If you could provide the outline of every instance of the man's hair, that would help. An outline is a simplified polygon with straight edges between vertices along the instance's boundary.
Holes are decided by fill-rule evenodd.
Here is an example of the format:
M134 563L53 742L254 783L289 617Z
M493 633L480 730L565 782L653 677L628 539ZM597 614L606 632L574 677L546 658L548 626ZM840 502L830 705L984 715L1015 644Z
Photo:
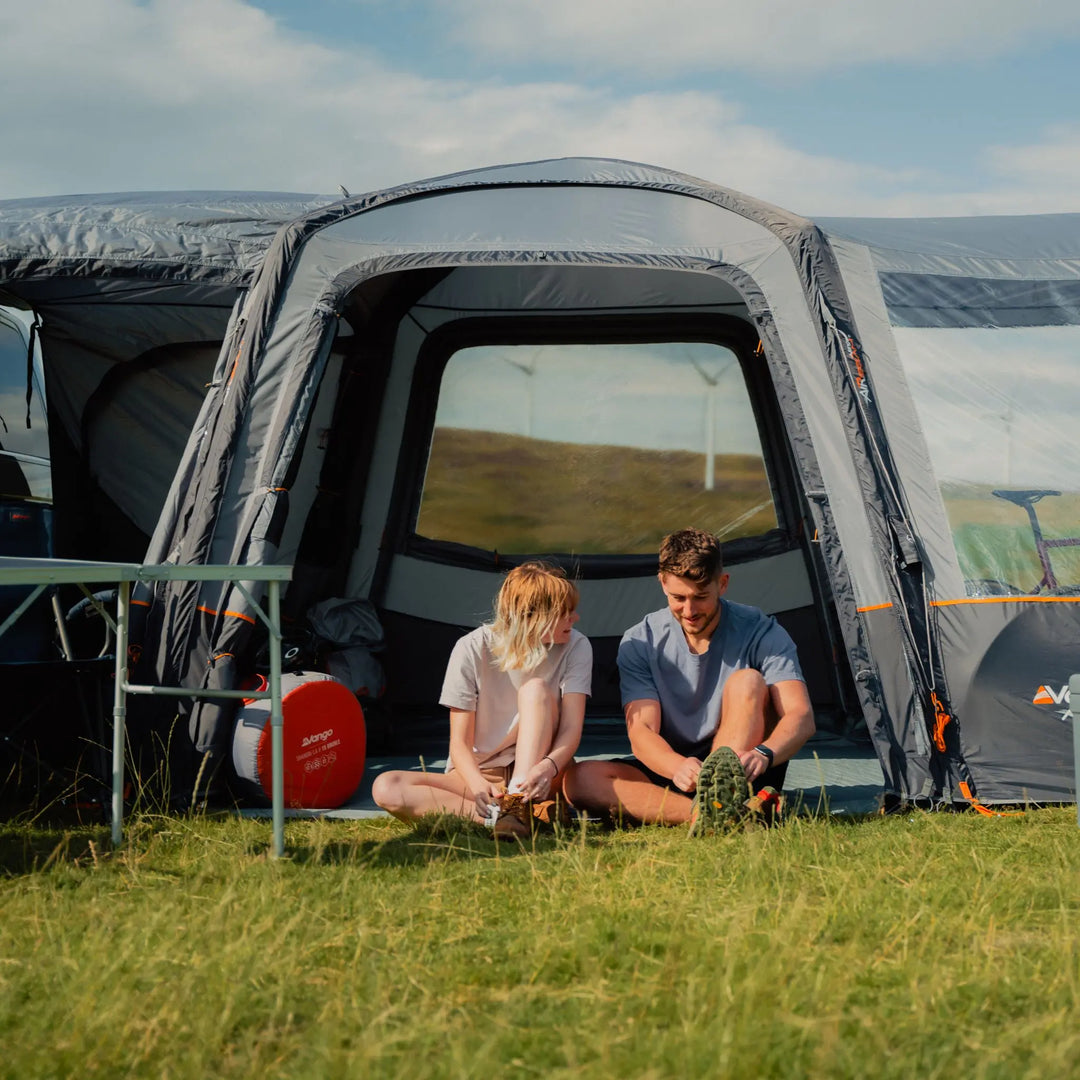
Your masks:
M661 543L659 553L659 572L681 577L702 584L715 580L723 573L723 561L720 539L714 535L698 529L688 528L673 533L665 537Z
M560 567L540 561L525 562L510 571L504 580L496 600L494 620L492 624L492 652L500 671L517 670L530 671L539 666L547 656L550 645L542 639L550 638L559 622L576 609L579 597L577 587Z

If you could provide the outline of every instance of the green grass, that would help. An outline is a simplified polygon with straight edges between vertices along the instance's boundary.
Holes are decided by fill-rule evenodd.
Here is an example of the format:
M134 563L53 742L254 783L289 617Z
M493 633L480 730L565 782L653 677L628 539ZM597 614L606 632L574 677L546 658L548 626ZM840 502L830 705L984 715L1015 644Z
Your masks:
M962 571L967 579L1001 581L1025 592L1033 590L1043 576L1027 514L1024 509L992 495L990 486L955 483L942 484L942 493ZM1046 539L1080 536L1080 492L1065 492L1060 496L1049 496L1035 504L1038 518ZM1080 547L1056 549L1049 554L1060 587L1080 586Z
M1075 809L1036 810L1017 818L919 814L855 821L805 816L772 831L687 840L681 830L573 831L529 848L499 846L469 827L407 829L394 821L297 821L286 824L287 859L268 860L269 823L231 818L134 818L123 850L110 854L104 828L60 830L25 822L0 827L0 1075L14 1077L583 1077L1054 1077L1070 1075L1080 1051L1079 842Z
M777 526L769 484L761 458L750 455L716 455L714 491L704 491L704 455L681 451L658 451L549 441L496 433L440 427L435 430L417 529L419 535L507 553L563 552L581 554L654 553L664 534L689 525L715 531L726 539L763 533Z

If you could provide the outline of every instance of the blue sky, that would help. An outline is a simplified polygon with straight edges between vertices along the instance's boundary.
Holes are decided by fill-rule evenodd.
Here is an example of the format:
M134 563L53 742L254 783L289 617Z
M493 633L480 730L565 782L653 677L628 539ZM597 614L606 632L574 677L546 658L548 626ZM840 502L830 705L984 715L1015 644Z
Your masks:
M0 198L89 191L206 188L358 192L441 173L502 162L581 154L642 160L692 173L809 215L1003 213L1080 209L1080 5L1073 0L974 0L949 6L940 0L755 0L249 0L6 0L0 4Z

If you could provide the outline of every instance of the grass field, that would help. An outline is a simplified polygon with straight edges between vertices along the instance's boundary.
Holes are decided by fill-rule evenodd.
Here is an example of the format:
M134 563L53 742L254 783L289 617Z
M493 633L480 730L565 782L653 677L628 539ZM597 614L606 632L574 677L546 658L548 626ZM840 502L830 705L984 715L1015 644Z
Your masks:
M440 427L435 430L417 530L420 535L506 553L559 552L582 554L654 553L664 534L688 525L711 530L727 539L763 533L777 525L769 484L760 456L728 454L715 457L715 490L704 491L704 455L681 451L660 451L550 441L496 433Z
M392 820L289 822L286 860L267 860L268 823L230 818L134 818L123 851L110 855L104 829L59 830L23 821L0 827L0 1076L35 1077L710 1077L1053 1078L1073 1075L1080 1052L1080 840L1074 808L1039 810L1014 818L919 814L854 821L807 814L776 830L687 840L679 830L573 831L526 847L497 847L485 835L435 827L410 830Z

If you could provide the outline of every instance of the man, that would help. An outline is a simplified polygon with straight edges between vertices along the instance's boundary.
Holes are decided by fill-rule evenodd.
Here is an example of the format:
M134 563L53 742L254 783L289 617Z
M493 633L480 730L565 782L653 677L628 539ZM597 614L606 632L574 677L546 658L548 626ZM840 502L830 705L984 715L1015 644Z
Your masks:
M698 811L694 797L701 776L703 787L726 769L745 790L745 779L757 790L772 782L779 786L788 761L815 731L813 712L791 637L774 619L755 608L723 599L730 577L723 569L720 541L710 533L687 528L665 538L661 545L658 577L669 606L651 614L624 634L618 653L621 692L633 759L579 762L566 776L565 791L572 805L582 810L611 813L640 823L691 823ZM704 812L712 813L714 803L711 794Z

